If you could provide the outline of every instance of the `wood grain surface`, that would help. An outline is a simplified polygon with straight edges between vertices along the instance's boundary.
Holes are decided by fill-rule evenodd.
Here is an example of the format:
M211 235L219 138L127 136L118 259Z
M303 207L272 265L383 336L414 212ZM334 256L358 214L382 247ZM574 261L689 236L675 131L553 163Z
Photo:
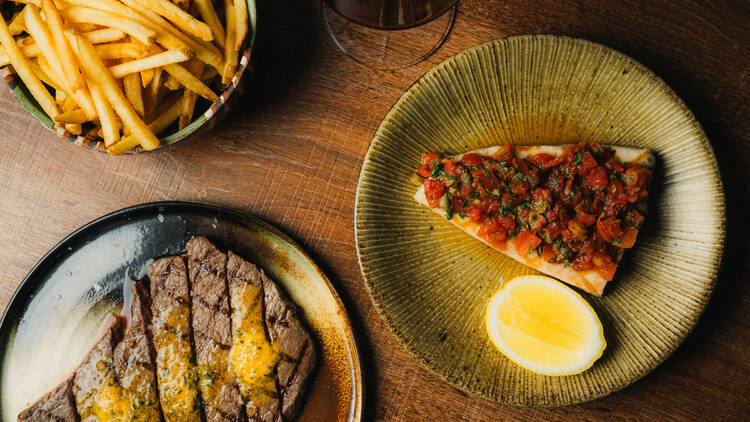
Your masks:
M255 72L237 108L212 133L159 152L114 158L63 142L34 121L5 89L0 96L0 269L0 309L4 309L21 280L39 258L67 234L96 217L133 204L162 200L191 200L223 205L264 218L300 242L328 274L345 301L359 334L367 380L366 419L376 421L623 420L747 420L750 415L750 292L746 282L750 269L748 206L750 191L750 7L745 1L593 0L563 1L523 0L461 0L455 26L443 48L425 62L398 72L373 72L344 57L330 41L322 25L318 0L260 0ZM667 82L695 113L715 148L726 189L728 209L728 244L718 286L702 320L678 351L651 374L626 389L591 403L556 409L523 409L503 406L466 395L433 377L406 354L377 316L368 297L359 272L353 240L353 200L361 162L376 126L403 91L430 67L471 45L497 38L526 33L553 33L585 38L611 46L644 63Z

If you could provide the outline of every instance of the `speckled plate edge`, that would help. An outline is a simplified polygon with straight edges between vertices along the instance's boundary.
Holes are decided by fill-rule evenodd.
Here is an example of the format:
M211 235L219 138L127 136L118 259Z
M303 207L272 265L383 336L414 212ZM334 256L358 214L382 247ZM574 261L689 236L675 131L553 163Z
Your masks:
M424 80L455 60L491 44L527 39L558 40L569 40L575 42L604 48L630 62L634 67L639 68L652 78L653 84L672 96L675 103L679 105L689 116L690 122L701 135L701 145L709 151L711 158L711 172L717 177L722 198L726 195L714 151L702 127L685 103L669 86L666 82L637 60L619 51L605 45L584 39L547 34L513 36L484 42L457 53L431 68L411 85L393 105L382 120L368 146L366 154L360 169L355 197L353 226L356 252L361 274L368 294L377 313L392 333L401 347L431 373L445 382L462 391L490 401L498 401L493 398L474 390L457 385L436 366L417 353L415 349L407 343L395 324L381 307L376 298L372 285L368 279L362 257L358 228L360 217L360 196L363 178L367 164L372 158L374 141L381 137L387 123L415 92L420 89ZM718 204L721 223L720 251L718 253L718 263L710 275L709 284L702 297L703 303L700 311L690 316L690 327L673 348L658 359L653 366L642 371L629 381L610 391L592 395L585 399L547 405L543 405L508 402L500 403L521 407L554 407L580 404L598 399L628 387L654 370L675 352L692 331L705 310L715 287L720 269L723 263L726 244L726 205L724 200Z

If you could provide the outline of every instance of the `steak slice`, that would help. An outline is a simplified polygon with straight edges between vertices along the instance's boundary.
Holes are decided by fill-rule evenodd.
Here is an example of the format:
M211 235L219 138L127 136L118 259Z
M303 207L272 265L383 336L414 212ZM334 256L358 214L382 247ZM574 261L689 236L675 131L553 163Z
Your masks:
M45 395L17 416L19 422L38 422L42 421L57 422L76 422L80 420L79 416L76 410L75 400L73 392L73 377L71 377Z
M124 338L116 347L114 353L114 365L116 376L131 406L131 421L161 421L161 415L156 383L155 364L155 353L151 345L152 336L150 331L151 315L151 302L148 288L144 281L138 281L131 288L133 298L130 325Z
M229 351L232 343L230 309L225 272L227 256L216 248L207 238L200 236L192 239L188 242L186 248L191 286L192 306L192 324L197 362L199 370L199 382L207 422L238 422L243 420L243 400L232 373L229 369Z
M231 353L232 359L232 369L236 374L243 396L246 401L246 412L250 422L278 422L282 420L276 376L276 368L281 357L281 351L272 345L266 329L263 311L263 289L261 277L257 267L243 260L230 251L227 269L228 280L232 309L233 344Z
M151 283L153 345L156 352L156 364L160 403L164 417L167 422L200 422L202 413L197 383L197 371L194 364L191 340L190 315L190 294L185 263L182 257L172 256L156 260L149 265L149 276Z
M281 359L276 368L276 375L280 397L280 409L284 420L293 420L299 415L307 387L311 381L317 361L317 350L311 334L300 318L295 307L283 294L276 284L254 265L244 260L230 251L227 269L230 290L241 283L262 287L263 295L262 301L263 317L268 335L273 345L281 351Z
M75 398L76 406L82 422L96 422L100 420L100 415L112 413L127 412L126 402L121 399L121 391L117 383L115 373L112 365L114 348L122 337L126 321L121 317L113 317L105 322L105 333L89 353L75 372L73 382L73 391Z

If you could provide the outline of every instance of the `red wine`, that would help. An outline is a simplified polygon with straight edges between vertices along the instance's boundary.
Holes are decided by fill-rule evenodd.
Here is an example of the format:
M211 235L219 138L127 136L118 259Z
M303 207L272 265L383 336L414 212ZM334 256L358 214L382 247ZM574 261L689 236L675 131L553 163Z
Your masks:
M327 4L343 16L359 24L379 29L403 29L423 24L439 16L455 4L457 0L325 0Z

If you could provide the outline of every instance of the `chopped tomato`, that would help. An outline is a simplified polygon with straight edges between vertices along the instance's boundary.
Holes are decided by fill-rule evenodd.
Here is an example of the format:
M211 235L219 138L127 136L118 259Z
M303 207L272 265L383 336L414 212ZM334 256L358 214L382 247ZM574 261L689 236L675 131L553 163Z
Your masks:
M590 152L587 151L583 153L581 160L581 167L584 172L580 174L584 174L587 173L599 165L596 160Z
M418 169L417 172L419 175L426 178L430 176L433 170L433 162L439 160L439 155L436 153L427 153L423 154L421 164Z
M587 234L586 227L582 224L575 220L569 220L567 225L569 230L573 233L578 240L582 240L586 238Z
M523 231L515 238L513 242L515 247L519 254L523 256L529 253L529 250L534 250L541 244L542 240L530 231Z
M486 217L481 208L477 205L471 204L465 208L465 213L474 223L479 223L485 219Z
M445 192L445 187L443 183L438 180L432 179L426 179L424 182L424 186L425 196L431 208L439 208L440 201Z
M603 166L598 166L590 171L586 177L586 182L588 186L595 190L598 190L607 186L609 182L609 174L607 169Z
M482 158L480 155L473 153L468 153L470 154L465 154L461 159L461 163L465 164L471 167L481 168L482 164Z
M446 174L454 176L458 174L458 167L455 161L448 159L450 160L446 160L443 164L443 170Z
M497 152L492 157L499 161L505 161L510 159L513 158L513 153L512 146L510 145L505 145L501 147L500 147Z
M588 254L580 254L573 260L573 268L578 271L581 271L589 269L593 266L592 261L592 256Z
M590 226L596 223L596 218L594 215L583 212L579 212L576 217L577 221L586 226Z
M611 218L603 219L600 217L597 222L597 231L602 238L606 241L611 243L620 237L623 233L620 223L621 222L619 219Z
M508 231L514 230L516 226L516 222L514 217L512 215L508 215L500 220L501 225Z
M564 161L562 157L556 157L546 153L540 153L528 158L531 163L544 170L551 168L560 164Z
M616 239L613 242L614 245L621 248L631 248L634 246L638 232L638 229L631 227L624 227L622 236L618 239Z

